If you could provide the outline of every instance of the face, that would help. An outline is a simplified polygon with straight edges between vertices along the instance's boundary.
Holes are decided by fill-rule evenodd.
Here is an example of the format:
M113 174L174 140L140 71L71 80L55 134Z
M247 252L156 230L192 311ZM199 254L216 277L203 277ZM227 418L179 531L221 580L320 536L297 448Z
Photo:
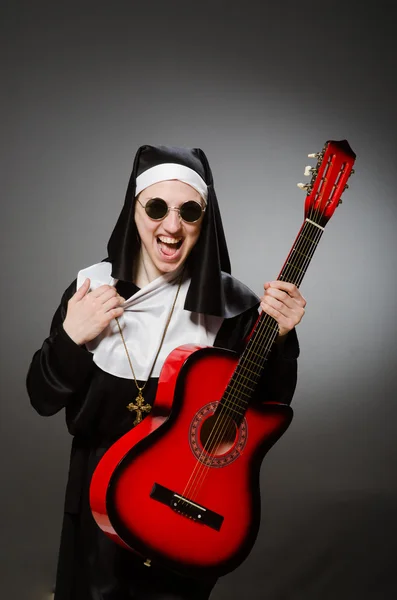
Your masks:
M186 260L199 237L203 216L194 223L188 223L182 220L177 211L170 210L164 219L157 221L150 219L144 208L148 200L155 198L162 198L171 207L179 208L185 201L194 200L204 207L204 202L198 192L189 185L177 180L158 182L146 188L138 196L139 201L135 205L135 221L141 241L141 261L151 280L163 274L171 272L183 264Z

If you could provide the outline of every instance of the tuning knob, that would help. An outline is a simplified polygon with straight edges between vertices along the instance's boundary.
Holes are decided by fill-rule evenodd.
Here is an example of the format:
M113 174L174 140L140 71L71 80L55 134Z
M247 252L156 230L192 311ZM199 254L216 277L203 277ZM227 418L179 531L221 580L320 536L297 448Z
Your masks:
M298 187L303 190L309 190L310 188L310 184L306 183L307 184L301 183L297 183L297 187Z
M313 158L318 159L320 157L320 153L310 153L312 154L308 154L309 159L310 158Z
M305 167L304 174L306 176L310 176L313 172L316 169L310 165L309 165Z

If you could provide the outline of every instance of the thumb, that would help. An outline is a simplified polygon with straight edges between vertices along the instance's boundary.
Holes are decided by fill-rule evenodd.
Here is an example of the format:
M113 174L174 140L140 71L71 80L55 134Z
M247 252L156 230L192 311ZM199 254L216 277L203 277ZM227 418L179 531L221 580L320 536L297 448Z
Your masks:
M78 289L75 294L74 296L74 300L77 301L81 300L87 293L89 291L90 285L90 279L86 278L82 285Z
M264 284L264 288L265 290L269 289L270 286L271 288L270 283L271 282L265 282Z

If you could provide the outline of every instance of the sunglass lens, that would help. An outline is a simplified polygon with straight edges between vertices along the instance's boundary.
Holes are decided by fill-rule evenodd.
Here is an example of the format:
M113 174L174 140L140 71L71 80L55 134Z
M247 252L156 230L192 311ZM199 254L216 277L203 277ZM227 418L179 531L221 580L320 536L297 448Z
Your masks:
M159 198L153 198L148 201L145 206L146 212L150 218L156 220L164 218L167 213L168 209L167 203L163 199Z
M186 201L180 208L180 215L183 220L187 222L194 222L200 219L202 213L202 209L199 203L195 201Z

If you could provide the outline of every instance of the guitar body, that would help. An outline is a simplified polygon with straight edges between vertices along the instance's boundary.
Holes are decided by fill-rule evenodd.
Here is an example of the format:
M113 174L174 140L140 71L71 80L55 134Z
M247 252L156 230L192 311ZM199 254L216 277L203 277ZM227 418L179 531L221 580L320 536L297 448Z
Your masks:
M273 403L249 407L239 428L231 419L213 416L238 362L238 356L230 351L210 347L199 349L195 346L182 346L172 352L165 363L160 378L154 413L110 448L97 467L91 483L90 502L96 522L112 539L148 558L172 569L196 575L203 573L219 576L233 570L246 558L256 539L260 521L259 471L263 456L287 428L292 418L292 411L289 406ZM163 415L170 410L168 418Z

